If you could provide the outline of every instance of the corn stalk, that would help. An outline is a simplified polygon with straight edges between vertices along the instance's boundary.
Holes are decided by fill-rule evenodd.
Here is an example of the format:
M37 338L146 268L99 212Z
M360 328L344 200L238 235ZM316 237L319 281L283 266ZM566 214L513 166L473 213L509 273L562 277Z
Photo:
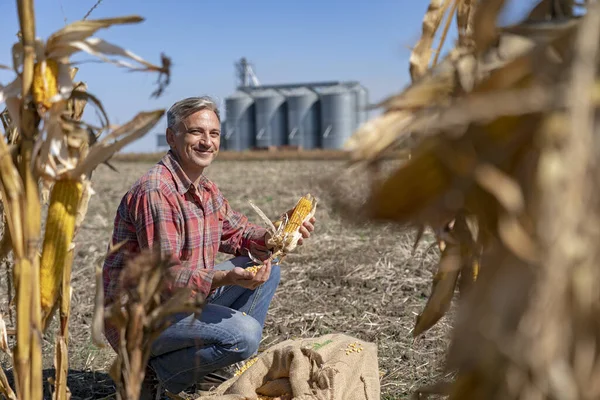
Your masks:
M48 327L55 312L59 311L59 332L56 337L55 356L56 375L53 398L62 400L70 397L67 386L68 360L68 334L74 237L85 216L91 193L90 177L97 166L108 161L115 152L148 132L163 115L164 110L140 113L123 126L112 126L100 100L73 82L75 71L69 57L84 48L86 52L103 60L133 70L158 72L162 78L154 95L158 96L169 82L170 59L161 55L162 66L153 65L130 51L91 36L98 30L117 24L137 23L143 19L136 16L74 22L55 32L45 42L36 37L33 0L17 0L20 29L18 42L12 47L15 79L7 85L0 85L0 98L7 105L0 118L8 137L0 133L0 196L6 223L0 247L1 259L12 249L14 257L13 279L16 290L16 340L12 355L15 374L16 395L9 386L4 373L0 373L0 391L9 399L42 399L42 334ZM92 103L100 112L102 125L99 129L80 120L86 102ZM49 209L43 241L41 237L41 198L49 197ZM107 133L103 139L98 138L103 131ZM41 194L38 188L40 182L43 186ZM123 58L135 62L137 67ZM6 332L2 323L2 334Z
M151 344L169 324L169 316L178 313L200 313L204 304L201 295L192 297L190 289L179 289L164 302L164 290L170 278L167 272L170 265L170 257L163 257L157 252L147 250L142 252L126 265L120 275L115 302L107 306L102 316L102 308L96 307L93 330L100 333L103 329L100 325L104 320L119 331L119 345L118 354L110 369L110 374L117 386L117 400L138 399L150 354ZM98 286L97 290L102 287L100 281Z
M24 201L23 197L22 183L17 170L14 165L4 138L2 134L0 142L0 176L2 196L6 212L8 229L13 240L13 250L15 261L14 271L15 279L15 283L22 281L17 281L22 275L23 270L26 273L27 260L25 260L23 248L22 219L23 213L22 208ZM22 393L27 393L29 390L29 379L30 374L28 361L28 350L27 346L31 340L24 334L25 328L21 324L21 330L17 331L17 341L20 339L25 341L25 344L20 347L16 347L15 351L20 351L21 358L17 360L15 352L14 363L17 392L22 399ZM0 390L4 393L10 393L12 390L3 377L0 381ZM24 314L29 311L27 307L22 307Z
M473 12L471 37L466 30L459 46L400 93L379 103L386 109L383 115L358 130L349 142L355 168L375 163L386 150L398 147L409 131L418 141L413 157L373 185L366 201L354 212L356 217L420 228L431 227L437 233L442 255L429 300L415 324L415 334L423 334L445 314L457 286L461 294L446 363L447 370L456 373L456 381L437 387L452 399L591 399L600 396L598 356L600 332L595 321L600 307L597 245L600 235L596 222L600 211L597 116L600 105L600 77L598 73L600 46L600 6L590 2L584 17L576 17L572 1L541 1L522 22L501 28L496 22L507 3L501 0L481 0ZM472 18L458 8L462 21Z
M42 398L42 347L41 315L39 305L39 260L37 256L41 219L39 197L36 179L31 168L33 144L37 138L39 119L32 101L32 88L35 57L35 21L33 0L18 1L18 11L23 47L23 68L21 76L22 86L21 92L23 100L20 112L21 120L18 128L21 134L19 171L21 182L16 185L22 188L18 194L20 206L17 212L11 212L14 218L13 226L20 225L19 234L11 235L14 244L20 241L14 273L17 301L17 339L15 352L15 373L18 397L25 399L32 398L37 399Z
M59 298L54 300L59 309L59 333L56 337L55 344L55 354L54 358L55 368L54 390L53 397L54 400L67 400L70 396L67 384L67 380L69 364L68 354L69 332L68 328L70 316L72 288L71 285L71 274L74 255L74 242L65 257L60 282L61 289L57 296ZM86 215L90 192L89 183L83 183L81 189L76 191L76 199L77 204L76 211L72 217L76 220L74 228L73 237L75 237L78 228ZM71 99L68 104L69 116L73 121L80 121L86 104L86 100L79 100ZM60 189L61 182L58 182L53 186L51 196ZM87 87L83 84L78 84L77 90L82 91ZM49 314L45 323L44 329L46 329L52 314ZM85 142L81 144L86 147L89 145Z

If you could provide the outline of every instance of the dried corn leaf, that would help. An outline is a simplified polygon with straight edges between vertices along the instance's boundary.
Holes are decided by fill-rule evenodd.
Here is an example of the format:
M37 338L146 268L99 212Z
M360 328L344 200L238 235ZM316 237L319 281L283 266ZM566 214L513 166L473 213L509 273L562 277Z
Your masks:
M393 144L400 140L399 132L405 132L408 137L408 127L414 118L412 113L408 112L396 112L386 114L366 122L359 128L355 134L344 143L344 149L351 152L351 159L354 161L361 161L365 160L369 161L376 156L380 155ZM383 136L380 132L387 132Z
M518 183L512 179L505 173L494 166L489 164L480 164L475 168L474 175L475 181L483 188L495 196L504 209L511 214L519 214L524 210L525 204L524 196Z
M54 400L68 400L70 397L67 385L68 365L68 350L66 341L64 337L60 335L56 337L55 344L55 355L54 360L56 371L56 376L54 382L54 390L52 398Z
M453 296L460 271L461 257L460 250L460 246L452 244L445 247L442 253L437 272L433 278L433 283L431 292L424 309L417 318L412 334L415 338L432 327L438 320L444 316L450 307Z
M0 370L0 392L6 399L11 400L17 400L17 397L9 383L8 379L5 375L4 370Z
M431 58L431 49L435 36L437 30L442 20L444 15L452 0L431 0L422 23L422 33L421 37L415 46L411 54L409 62L410 66L409 70L412 80L416 80L428 70Z
M454 0L452 6L446 19L446 22L439 41L438 46L434 55L433 63L431 64L436 65L440 56L442 48L447 36L453 18L452 18L456 11L459 4L462 0Z
M132 120L116 129L90 148L88 155L80 164L68 172L68 175L72 177L78 177L82 175L89 175L92 170L102 163L108 160L112 155L125 146L130 143L146 134L158 121L164 115L164 110L158 110L156 111L139 113Z
M411 219L419 220L418 216L425 207L434 208L434 204L440 201L442 194L450 190L452 182L452 172L435 156L436 148L434 143L424 143L404 166L399 169L373 190L366 205L366 209L370 210L369 216L374 219L394 220L401 223L406 222ZM454 210L444 212L438 216L433 216L424 223L432 223L436 220L443 221L452 218Z
M448 129L450 125L459 127L473 121L490 119L495 115L520 114L536 111L547 105L539 105L538 92L529 93L527 98L519 99L526 93L518 92L502 94L506 99L496 99L497 93L485 95L493 87L506 87L506 76L514 76L519 70L513 66L494 75L489 74L504 67L514 59L520 57L527 57L517 65L530 65L530 60L536 59L541 62L539 52L531 53L536 41L514 35L503 34L496 46L486 52L483 60L476 60L470 50L458 49L449 53L443 61L429 70L426 74L399 93L384 100L375 106L386 108L386 113L362 125L345 143L345 150L349 151L353 161L370 161L375 159L391 146L399 143L410 133L419 137L425 132L429 135ZM469 94L455 100L455 96L472 91L477 84L479 94ZM494 106L486 106L485 101L494 102ZM491 81L485 86L480 82Z
M46 45L48 52L48 57L53 58L58 58L67 57L73 54L77 50L71 47L72 42L80 42L94 35L98 30L109 27L113 25L129 24L142 22L144 19L138 16L128 16L124 17L79 21L76 21L53 33L48 39Z
M474 46L474 43L472 39L473 29L473 25L475 10L475 0L460 0L458 6L456 18L458 34L458 47L470 48Z
M6 86L0 85L0 103L5 102L9 97L13 97L17 96L20 92L21 87L21 83L20 79L16 79ZM18 126L17 121L14 121L16 114L11 113L10 115L14 122L16 127Z
M103 282L102 269L100 266L96 266L95 273L95 287L94 308L94 312L91 333L91 337L92 341L96 346L101 348L105 347L104 336L104 299Z
M473 25L473 37L476 53L481 54L488 50L498 38L497 19L504 5L505 1L503 0L482 0L478 2L475 13Z
M451 399L474 398L503 398L497 391L506 377L498 372L506 365L508 356L515 360L520 360L519 348L511 348L504 340L507 334L517 329L525 308L529 302L535 279L535 270L532 265L517 258L498 242L488 246L481 260L482 267L476 283L462 299L455 318L451 342L447 357L447 371L458 371L458 377L453 387Z
M140 71L153 71L166 72L164 66L155 65L146 61L142 58L128 50L98 38L89 38L84 41L73 42L69 45L75 48L84 51L99 58L105 62L114 64L118 66ZM108 58L106 55L115 55L133 60L141 64L144 68L135 66L125 61Z
M11 357L12 357L12 353L8 343L8 339L6 325L4 321L4 317L0 314L0 350L1 350L5 353Z

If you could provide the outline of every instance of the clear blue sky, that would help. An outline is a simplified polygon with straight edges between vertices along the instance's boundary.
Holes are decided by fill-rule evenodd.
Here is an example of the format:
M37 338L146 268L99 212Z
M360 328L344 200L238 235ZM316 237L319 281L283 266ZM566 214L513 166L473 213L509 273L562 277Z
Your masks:
M77 77L87 82L90 91L102 100L113 123L124 123L140 111L168 107L179 99L187 96L208 94L222 101L235 90L234 62L244 56L252 62L262 84L333 80L358 80L369 90L371 102L376 102L398 91L409 82L408 63L410 48L420 35L422 17L430 1L420 0L359 0L255 1L228 0L214 1L192 0L103 0L89 18L102 18L135 14L146 18L143 23L112 27L98 32L96 36L124 47L152 62L159 63L160 52L165 52L173 61L171 84L164 95L157 99L149 99L155 87L156 74L132 72L107 64L89 63L82 65ZM81 18L97 0L37 0L36 7L37 36L44 38L67 23ZM18 30L16 0L2 0L0 4L0 63L11 65L10 50ZM156 147L156 132L164 132L166 122L164 117L145 137L128 146L124 151L154 151ZM533 4L532 0L513 0L508 18L514 18ZM9 72L0 72L0 82L6 84L14 76ZM86 54L76 56L75 60L90 60L95 58Z

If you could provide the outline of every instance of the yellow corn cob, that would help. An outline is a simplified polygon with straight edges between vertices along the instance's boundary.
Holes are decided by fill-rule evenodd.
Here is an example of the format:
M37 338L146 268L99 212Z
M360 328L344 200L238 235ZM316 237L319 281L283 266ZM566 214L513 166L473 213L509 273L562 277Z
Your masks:
M284 229L284 233L288 234L292 234L300 229L306 218L312 210L312 203L311 199L307 196L302 196L299 200L293 211L293 212L289 220Z
M32 92L35 103L43 106L46 108L50 108L51 104L49 100L58 93L58 63L54 60L48 59L35 63L34 70Z
M273 238L275 242L279 239L280 243L274 243L277 247L281 247L283 251L288 252L293 251L302 235L299 230L303 223L311 218L314 214L316 206L316 200L312 195L308 194L299 199L284 227L278 238ZM281 223L281 220L277 222Z
M68 260L68 252L72 242L76 221L77 208L83 192L83 186L81 182L73 180L59 180L54 185L51 192L40 266L40 283L42 315L45 321L54 310L62 283L62 276L65 264Z

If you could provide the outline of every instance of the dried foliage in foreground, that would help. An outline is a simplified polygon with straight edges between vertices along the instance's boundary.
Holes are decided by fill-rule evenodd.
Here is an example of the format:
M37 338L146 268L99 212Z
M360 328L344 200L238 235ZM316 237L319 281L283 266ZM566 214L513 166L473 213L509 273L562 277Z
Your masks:
M483 0L474 5L472 23L462 32L472 32L440 62L413 76L414 80L405 90L379 104L386 109L383 115L364 125L348 143L356 169L366 166L375 170L380 155L405 143L408 133L417 141L410 161L388 174L376 176L367 200L359 206L360 218L434 229L443 254L428 303L416 322L414 334L422 334L445 313L458 285L460 293L459 309L445 368L456 373L456 381L438 387L452 399L591 399L600 397L600 330L597 321L600 302L598 255L600 204L599 192L600 126L597 119L600 96L598 69L600 49L600 3L588 2L585 10L571 1L539 1L526 19L515 25L500 27L495 22L508 3L501 0ZM428 13L432 13L443 3L434 1Z
M162 55L161 66L152 64L127 50L93 36L99 30L115 25L141 22L142 18L135 16L74 22L56 31L45 40L36 37L34 6L32 0L17 0L20 30L18 40L12 47L13 67L0 66L15 72L15 79L5 86L0 85L0 102L7 107L2 113L2 121L6 134L0 134L0 192L6 223L1 244L1 259L12 249L14 263L12 271L16 292L16 341L12 359L15 373L16 399L41 399L43 391L42 372L42 337L58 309L60 316L60 325L55 347L54 399L67 399L70 395L67 387L68 355L68 329L71 291L70 287L74 240L78 228L85 217L92 190L90 182L91 175L99 164L106 163L115 152L148 132L164 114L164 109L141 113L122 126L111 125L101 101L87 91L85 84L73 82L77 70L69 59L81 50L106 62L137 71L150 71L159 73L159 87L155 94L160 94L169 80L169 60ZM81 120L84 107L91 104L99 110L100 127ZM50 201L45 230L42 238L41 204ZM0 391L10 398L15 397L5 378L0 374ZM126 59L136 62L138 66L128 63Z
M116 298L114 302L106 307L102 316L102 307L96 306L94 333L103 331L102 325L105 320L119 331L119 344L118 355L110 369L110 374L117 385L117 399L138 399L150 355L151 345L161 332L169 326L169 316L178 313L200 313L204 304L201 295L194 297L189 289L179 289L165 301L164 292L170 278L167 271L170 266L170 257L162 257L156 252L144 251L127 263L120 275Z

